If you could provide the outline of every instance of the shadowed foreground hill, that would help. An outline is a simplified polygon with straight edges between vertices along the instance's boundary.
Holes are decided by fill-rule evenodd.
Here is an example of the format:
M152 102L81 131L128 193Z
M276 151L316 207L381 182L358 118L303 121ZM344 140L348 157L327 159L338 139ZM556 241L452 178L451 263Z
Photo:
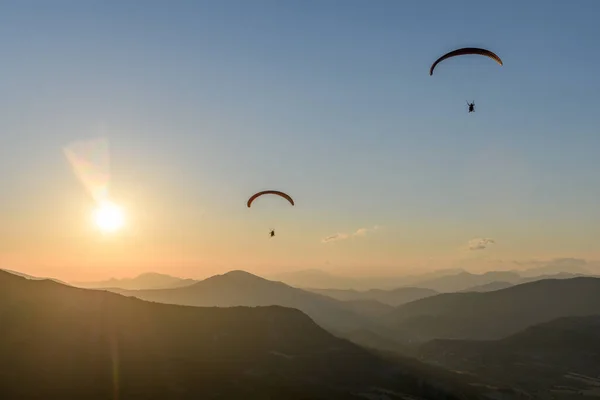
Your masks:
M0 371L0 398L13 399L195 399L199 398L242 399L331 399L376 398L358 396L379 393L381 399L399 399L401 393L429 399L476 398L475 392L462 384L450 382L431 384L431 377L411 373L407 367L333 336L319 327L299 311L280 307L245 308L239 307L226 309L186 307L151 303L106 292L67 287L50 281L30 281L0 271L0 351L3 367Z
M222 275L217 275L183 288L133 291L113 290L114 292L150 301L171 304L208 307L261 306L277 305L301 310L322 326L337 331L346 331L374 326L371 313L373 307L366 309L355 304L348 304L328 297L289 286L283 283L265 279L243 271L232 271Z
M61 281L57 279L42 277L38 277L27 274L21 272L5 269L0 269L0 272L4 271L5 272L28 279L35 280L49 280L65 285L69 285L68 283Z
M418 341L422 342L438 338L457 339L499 339L515 333L530 326L562 317L600 314L600 279L586 277L560 280L543 280L485 293L457 293L443 294L409 303L399 307L391 314L387 316L390 326L405 340Z
M501 340L490 341L435 340L420 346L419 355L421 359L452 369L464 371L481 376L537 394L545 393L549 399L552 392L558 390L564 396L568 395L591 394L600 391L600 314L596 316L562 318L534 326Z

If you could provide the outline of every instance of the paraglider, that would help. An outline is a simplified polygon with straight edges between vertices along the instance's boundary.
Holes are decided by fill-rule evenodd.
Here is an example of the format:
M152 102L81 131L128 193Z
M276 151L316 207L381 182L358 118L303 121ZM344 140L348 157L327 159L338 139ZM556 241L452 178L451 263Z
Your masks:
M470 113L475 111L475 105L474 101L471 103L470 104L467 100L468 110L469 114Z
M287 194L283 192L274 190L265 190L267 191L263 191L256 193L249 198L247 202L247 207L251 207L251 206L255 199L263 195L267 194L271 194L280 196L284 198L290 202L293 207L295 205L294 200Z
M480 48L463 48L451 51L438 58L430 67L430 76L432 76L434 70L439 63L445 60L456 56L467 55L481 55L490 58L495 61L501 66L503 65L503 62L498 55L489 50Z
M439 63L449 58L465 55L479 55L487 57L495 61L501 66L504 64L500 57L496 54L489 50L480 48L469 47L467 48L462 48L451 51L445 54L440 57L431 65L430 70L430 76L434 75L433 74L434 70ZM468 112L469 113L475 112L475 103L474 101L470 103L467 100Z
M256 193L249 198L247 202L247 207L250 208L253 202L259 197L268 194L276 195L284 198L285 199L293 206L295 205L294 200L287 194L283 192L274 190L267 190ZM269 235L271 238L275 236L275 230L271 229L269 233Z

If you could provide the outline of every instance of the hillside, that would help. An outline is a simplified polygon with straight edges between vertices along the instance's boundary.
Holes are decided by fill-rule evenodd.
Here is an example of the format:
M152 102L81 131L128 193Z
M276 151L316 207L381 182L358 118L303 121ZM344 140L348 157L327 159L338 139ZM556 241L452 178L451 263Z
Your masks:
M570 279L578 277L593 277L598 278L598 276L592 275L588 275L573 273L561 272L561 273L541 275L530 277L524 277L519 280L519 283L525 283L532 282L545 279Z
M415 275L375 276L349 277L336 275L320 270L314 269L295 271L275 274L268 277L269 279L283 282L291 286L306 289L310 288L315 289L325 289L358 290L363 291L374 289L390 290L400 287L410 287L419 286L420 282L457 274L464 272L464 270L456 269L447 269L432 271Z
M331 297L342 301L359 300L372 300L393 306L398 306L409 302L436 295L438 292L430 289L411 287L403 287L391 290L373 289L366 291L331 289L310 289L310 291Z
M544 275L552 275L566 273L584 275L589 275L593 272L588 267L593 266L584 259L568 258L559 258L543 263L539 264L533 267L520 271L521 276L526 277L532 277Z
M521 277L517 272L507 271L492 271L482 274L475 274L467 272L463 272L456 274L444 276L419 282L416 286L437 291L443 293L449 293L462 291L475 286L479 286L489 284L496 281L502 281L515 284L520 282Z
M486 292L499 290L514 286L514 284L508 282L500 281L496 281L489 283L472 287L465 289L460 292Z
M276 305L299 309L315 320L319 325L334 331L345 331L369 327L375 330L377 324L367 315L361 314L354 305L349 304L324 296L288 286L280 282L270 281L243 271L232 271L226 274L214 276L186 287L171 289L130 291L114 290L115 292L145 300L169 304L210 307L257 306L265 306Z
M387 314L391 313L395 308L391 306L374 300L370 300L350 300L342 302L344 307L353 311L360 315L368 317L374 320L374 321Z
M327 287L344 289L353 288L360 284L359 280L354 278L334 275L328 273L317 269L306 269L308 270L303 270L279 273L270 275L267 278L271 280L283 282L291 286L299 288L329 288Z
M57 279L52 278L38 277L12 270L4 269L0 269L0 272L4 271L5 272L28 279L35 280L45 280L47 279L64 285L68 285L67 283Z
M600 279L585 277L560 280L544 280L518 285L505 289L484 293L449 293L423 299L398 307L394 312L386 316L389 325L402 340L422 342L438 338L459 339L499 339L515 333L530 326L557 318L571 316L582 316L600 314Z
M151 303L106 292L69 287L49 281L32 281L0 271L0 352L4 366L0 375L0 398L124 399L271 398L300 399L404 398L407 394L423 399L477 399L476 391L442 371L431 377L422 371L439 371L415 366L412 374L410 365L377 355L330 334L315 324L300 311L278 307L247 308L239 307L226 309L187 307Z
M72 285L82 288L98 289L102 288L111 289L140 290L159 289L174 288L188 286L198 281L191 279L184 279L163 274L153 273L145 273L136 277L119 279L113 278L104 281L90 282L72 282Z
M576 395L583 393L590 394L600 389L600 339L600 315L595 316L562 318L534 326L501 340L490 341L435 340L420 347L419 356L423 360L437 364L451 369L465 371L492 379L499 383L510 385L532 393L545 393L549 396L553 390L560 390L565 395L570 393Z

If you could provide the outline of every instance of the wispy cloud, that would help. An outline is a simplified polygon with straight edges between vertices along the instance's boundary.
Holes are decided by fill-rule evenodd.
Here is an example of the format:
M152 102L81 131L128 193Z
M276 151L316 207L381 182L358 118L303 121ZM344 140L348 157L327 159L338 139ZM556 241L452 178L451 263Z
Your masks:
M472 239L468 242L468 246L469 250L483 250L490 246L491 244L495 244L495 240L490 238L474 238L476 239Z
M361 237L365 236L373 231L380 229L381 227L377 225L370 228L360 228L352 233L337 233L333 235L326 237L321 240L322 243L328 243L347 239L355 237Z

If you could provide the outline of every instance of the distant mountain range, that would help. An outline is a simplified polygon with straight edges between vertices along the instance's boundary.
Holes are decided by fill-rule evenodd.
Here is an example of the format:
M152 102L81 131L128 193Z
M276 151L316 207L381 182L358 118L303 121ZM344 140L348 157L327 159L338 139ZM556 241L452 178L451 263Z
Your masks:
M59 337L59 327L78 323L74 335L91 335L96 322L79 315L90 309L105 319L122 318L112 329L121 329L126 344L130 335L153 331L146 312L136 311L138 307L154 307L158 310L171 310L180 317L171 317L171 311L157 311L161 322L175 327L175 334L166 328L157 329L160 335L174 335L185 342L189 340L180 330L187 325L186 318L208 320L212 330L227 327L227 346L234 346L236 339L246 344L235 330L243 331L254 324L270 324L270 333L279 323L302 331L305 325L312 327L301 334L318 335L310 329L319 329L310 319L337 336L371 349L412 356L441 367L464 372L488 389L510 387L529 396L542 393L549 398L559 390L563 399L600 389L600 357L600 277L579 277L566 273L551 275L557 279L546 279L542 276L520 277L516 283L498 280L469 287L460 292L439 293L432 289L409 287L386 290L305 290L262 278L243 271L234 271L178 287L167 289L129 290L112 288L108 291L158 303L207 307L227 307L227 309L201 308L197 316L192 308L147 303L103 291L74 288L33 277L22 278L0 271L0 327L11 326L7 331L0 330L0 341L5 346L29 346L49 358L57 350L43 348L41 335L31 344L24 333L31 329L48 330L50 337ZM428 281L458 286L457 275L467 281L464 286L487 279L514 278L513 273L463 274L442 276ZM420 368L403 358L377 353L368 353L382 363L403 363L410 371ZM268 393L287 393L293 385L286 376L275 379L284 386L267 386ZM284 347L278 347L271 353L276 359L295 360L302 350L295 353ZM464 382L439 371L426 369L426 373L458 386ZM336 383L325 391L334 398L344 390ZM301 310L300 317L292 317L277 305ZM61 310L62 315L44 316L42 303L52 310ZM80 359L91 362L88 357L101 357L86 347ZM136 370L140 355L134 352L128 368ZM125 310L109 317L107 308L116 307ZM267 357L257 363L268 369L272 360ZM32 374L51 361L47 359L39 367L27 366ZM311 397L322 382L306 388ZM245 388L260 383L241 378ZM181 383L197 389L186 376ZM211 324L229 313L228 321ZM157 337L151 335L152 345L160 347ZM277 376L277 364L266 376ZM45 382L42 387L53 392L56 388ZM178 374L186 374L184 366L176 366ZM234 357L224 350L217 357ZM44 321L38 328L30 326L38 320ZM60 373L71 373L66 363ZM164 279L162 283L179 284L171 279ZM128 326L127 318L141 327ZM234 321L243 320L243 326L234 325ZM21 343L17 332L21 332L25 341ZM224 375L234 374L243 373L228 370ZM208 341L207 332L198 335ZM290 340L296 340L294 335L285 333ZM189 322L194 331L198 322ZM3 343L2 331L9 335ZM35 359L33 353L27 353L27 358ZM15 354L10 364L19 359ZM281 338L282 332L271 337ZM29 309L35 303L39 309Z
M542 262L519 263L530 267L525 269L508 271L494 271L478 274L468 272L462 269L445 269L413 275L373 277L369 276L355 278L336 275L320 270L312 269L288 272L272 275L267 278L286 283L294 287L314 289L337 289L363 291L374 289L390 290L405 287L413 287L426 288L441 292L453 292L465 290L475 286L485 285L496 281L500 281L515 284L524 283L531 279L546 279L553 276L557 279L561 277L592 276L596 273L600 274L600 263L571 258L560 258Z
M461 273L466 271L459 269L449 269L430 272L418 275L374 277L370 276L354 278L330 274L324 271L314 269L304 270L281 273L268 276L269 279L280 281L292 286L300 288L321 289L333 289L354 290L363 291L373 289L382 289L387 290L410 286L418 286L417 283L423 281Z
M504 339L492 341L435 340L420 346L419 357L423 360L452 369L492 379L498 384L511 386L530 393L537 393L540 398L553 398L559 394L564 398L583 395L596 396L600 388L600 315L583 317L570 317L557 319L530 327Z
M406 287L391 290L373 289L366 291L347 290L337 289L309 289L310 291L331 297L343 301L372 300L392 306L398 306L418 299L433 296L440 293L431 289Z
M388 325L398 336L409 342L422 342L438 338L486 340L500 339L533 325L549 321L556 318L600 314L600 278L579 277L570 279L547 279L518 285L495 291L480 293L474 292L441 294L402 305L386 316Z
M184 287L169 289L137 290L109 289L114 292L150 301L171 304L208 307L263 306L277 305L299 309L311 317L320 325L335 332L366 328L380 330L372 317L376 317L380 312L373 313L374 306L380 309L386 305L348 303L342 302L326 296L292 287L280 282L271 281L243 271L232 271L222 275L217 275Z
M498 290L505 289L514 285L515 284L503 281L495 281L488 283L474 286L463 290L460 292L485 292L494 291Z
M500 390L471 385L478 379L454 374L410 360L376 354L330 334L315 324L300 311L279 307L200 308L151 303L104 291L75 288L46 280L30 280L0 271L0 353L5 367L0 375L1 398L126 399L182 399L213 398L266 399L474 399L501 395ZM248 277L233 274L247 282Z
M126 278L120 279L112 278L106 281L88 282L72 282L72 285L83 288L114 288L132 290L159 289L183 287L193 284L198 281L191 279L185 279L157 273L145 273L133 278Z
M512 284L519 283L522 278L517 272L507 271L492 271L482 274L474 274L467 272L463 272L456 274L446 276L422 281L417 284L418 287L430 289L439 292L443 292L447 293L463 291L473 287L489 284L498 281L508 282Z
M225 307L277 305L299 309L313 319L316 323L335 334L349 339L361 345L408 354L406 348L435 339L500 339L537 324L561 317L593 315L600 312L600 279L587 277L567 279L555 279L541 280L490 291L436 294L395 307L377 300L362 298L344 301L289 286L280 282L270 281L242 271L233 271L226 274L218 275L182 288L137 291L111 289L115 292L149 301L180 305ZM400 291L334 291L340 297L376 293L382 297L404 292Z
M466 272L435 278L418 283L419 287L402 287L390 290L374 289L363 291L335 289L306 289L321 294L340 300L375 300L382 303L397 306L413 301L443 293L464 292L484 292L504 289L516 285L546 279L568 279L583 276L577 274L563 273L552 275L544 275L532 277L522 277L514 272L499 272L494 271L483 274L473 274Z
M269 276L268 279L285 283L291 286L308 290L342 300L373 300L392 305L399 305L419 298L423 294L432 295L436 292L443 293L488 290L495 287L520 284L535 280L552 278L564 279L591 274L580 272L588 270L571 259L564 259L551 264L522 271L492 271L482 274L477 274L455 269L441 270L418 275L390 277L370 277L356 278L337 276L318 270L309 270L290 272ZM133 278L112 279L95 282L70 282L71 285L84 288L103 288L136 290L165 289L189 286L200 280L186 279L158 273L145 273ZM429 289L429 292L419 291L417 289ZM396 293L383 293L395 290ZM361 293L342 293L344 291ZM562 269L569 271L556 272Z

